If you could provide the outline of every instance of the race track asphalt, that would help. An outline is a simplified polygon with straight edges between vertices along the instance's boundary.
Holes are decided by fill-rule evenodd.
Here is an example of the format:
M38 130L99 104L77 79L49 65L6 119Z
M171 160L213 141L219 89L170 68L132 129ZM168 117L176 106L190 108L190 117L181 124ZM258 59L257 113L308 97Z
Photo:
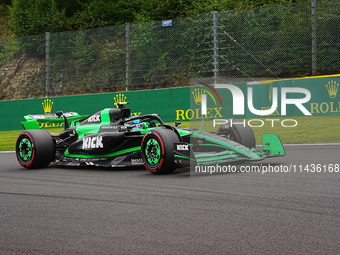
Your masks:
M340 164L340 143L329 145L312 145L286 146L286 157L274 158L251 164L239 163L235 165L238 170L247 166L267 167L267 172L248 172L190 175L189 169L179 169L171 175L155 176L143 169L62 168L58 167L50 167L38 170L26 170L17 163L14 153L0 153L0 254L191 254L340 254L340 173L334 164ZM312 164L318 166L313 173Z

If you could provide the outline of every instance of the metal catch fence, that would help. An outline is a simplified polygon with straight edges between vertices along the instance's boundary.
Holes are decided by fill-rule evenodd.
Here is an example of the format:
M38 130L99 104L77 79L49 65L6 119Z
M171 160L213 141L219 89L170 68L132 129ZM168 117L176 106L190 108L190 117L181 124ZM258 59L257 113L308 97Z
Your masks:
M191 78L212 78L216 83L221 78L248 79L296 77L339 73L340 63L340 4L338 0L312 0L312 5L310 1L248 10L227 12L214 12L194 17L155 22L125 25L59 33L54 33L0 41L0 100L91 93L161 88L188 85Z

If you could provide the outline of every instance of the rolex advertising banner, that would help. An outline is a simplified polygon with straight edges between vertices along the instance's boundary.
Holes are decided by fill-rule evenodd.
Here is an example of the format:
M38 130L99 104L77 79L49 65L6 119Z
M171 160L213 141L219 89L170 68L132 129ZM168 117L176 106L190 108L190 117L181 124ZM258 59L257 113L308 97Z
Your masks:
M77 112L82 115L88 115L105 108L116 107L113 103L123 101L129 102L132 116L138 116L142 114L158 113L165 122L186 121L200 121L203 117L208 120L235 118L235 119L285 116L289 117L298 116L340 115L340 96L338 92L340 81L339 75L312 78L288 79L269 81L257 81L233 83L225 83L215 84L194 82L191 87L174 88L164 89L84 95L5 101L0 101L0 110L2 118L0 120L0 130L17 130L22 129L20 122L24 120L24 116L30 114L50 114L58 111L69 112ZM41 128L58 127L64 125L57 123L40 123Z
M176 118L181 119L181 117L190 116L186 111L190 108L190 103L188 99L190 92L189 86L183 88L175 88L155 90L150 90L112 93L84 95L45 98L5 101L0 101L0 110L2 118L0 120L0 130L19 130L23 128L20 122L25 120L24 116L30 114L50 114L58 111L69 112L76 112L82 115L87 115L92 114L105 108L117 107L113 103L124 101L130 103L126 106L131 109L131 115L136 116L149 113L158 113L164 121L170 122L174 122ZM41 128L51 128L63 126L63 123L39 123ZM182 109L185 112L182 114Z
M301 116L340 115L340 96L338 96L338 90L340 82L340 78L338 75L321 77L294 79L286 79L267 81L254 81L234 83L221 82L218 84L210 84L197 81L192 83L191 91L190 108L189 110L177 112L176 120L198 120L202 119L201 109L207 110L204 116L207 119L224 119L233 118L237 119L286 117ZM205 106L202 108L202 94L205 99Z
M253 118L259 115L270 117L287 116L299 116L310 115L314 116L325 115L340 115L340 97L338 93L340 78L339 76L326 76L328 77L310 78L287 80L268 81L258 82L247 82L248 90L252 90L252 100L254 108L258 110L258 115L253 114L255 110L251 111L248 106L247 118ZM264 111L273 108L270 114L264 114Z
M190 88L190 109L176 110L176 121L199 121L203 119L203 118L208 120L230 118L234 116L234 109L239 110L245 106L245 102L241 100L234 100L234 95L233 88L236 89L239 94L243 94L246 93L246 83L238 83L235 85L227 84L229 85L220 84L216 84L210 85L206 83L199 83L193 82ZM245 111L239 116L245 117ZM227 85L227 89L223 88ZM231 88L231 90L227 90Z

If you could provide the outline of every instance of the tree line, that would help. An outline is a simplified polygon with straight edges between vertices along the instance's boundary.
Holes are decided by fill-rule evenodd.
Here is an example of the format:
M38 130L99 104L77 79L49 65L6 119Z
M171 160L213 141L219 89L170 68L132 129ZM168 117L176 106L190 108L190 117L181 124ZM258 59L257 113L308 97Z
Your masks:
M276 5L295 2L302 2L306 0L127 0L85 0L81 1L77 0L2 0L0 3L0 18L2 22L1 29L5 34L0 36L1 39L6 36L19 37L42 34L48 31L53 33L56 32L87 29L92 28L119 25L127 23L136 23L193 16L214 11L224 11L248 9L271 5Z

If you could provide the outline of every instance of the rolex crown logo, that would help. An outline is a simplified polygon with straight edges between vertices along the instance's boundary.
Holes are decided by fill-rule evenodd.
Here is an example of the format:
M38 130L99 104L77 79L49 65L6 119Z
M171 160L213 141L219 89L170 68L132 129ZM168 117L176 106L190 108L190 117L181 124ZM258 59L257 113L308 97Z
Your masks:
M42 104L44 111L45 114L50 114L52 110L53 103L52 100L48 99L45 99L42 103Z
M118 103L122 102L126 102L126 96L123 95L125 94L119 94L115 96L114 99L115 103L113 104L116 105L117 108L119 108Z
M272 100L272 93L273 87L270 87L269 90L269 102L273 101Z
M202 95L203 89L196 88L196 90L195 88L193 92L192 90L193 97L196 105L200 105L202 101Z
M336 81L329 81L331 82L327 82L329 83L325 85L327 88L328 93L330 97L331 98L335 98L337 95L337 93L339 86L338 82L337 84Z

